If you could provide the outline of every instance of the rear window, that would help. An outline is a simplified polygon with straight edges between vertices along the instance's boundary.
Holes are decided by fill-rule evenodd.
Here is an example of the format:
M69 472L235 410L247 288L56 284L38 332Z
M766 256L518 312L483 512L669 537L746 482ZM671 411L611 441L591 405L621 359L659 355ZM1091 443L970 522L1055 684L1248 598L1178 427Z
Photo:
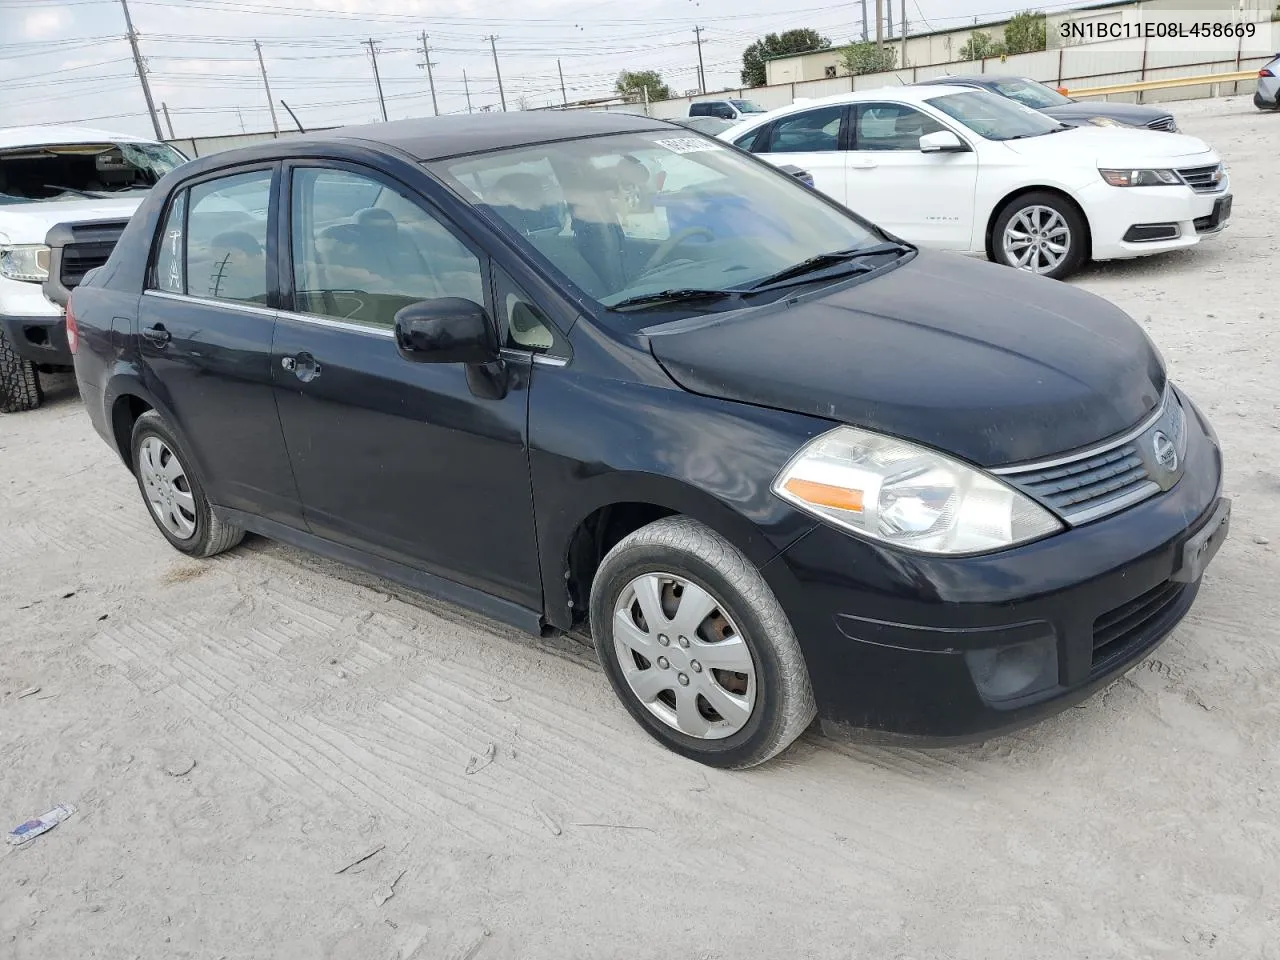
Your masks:
M160 143L87 143L77 144L38 145L0 151L0 205L71 199L79 197L101 198L148 190L164 175L185 161L184 157L170 146Z

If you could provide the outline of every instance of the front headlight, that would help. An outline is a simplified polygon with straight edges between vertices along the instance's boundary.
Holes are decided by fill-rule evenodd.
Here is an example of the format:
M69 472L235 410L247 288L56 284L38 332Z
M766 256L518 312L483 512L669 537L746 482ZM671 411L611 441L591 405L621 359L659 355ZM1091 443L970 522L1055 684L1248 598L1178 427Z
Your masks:
M29 245L12 245L0 246L0 275L12 280L27 281L43 281L49 277L50 248L44 245L33 244Z
M1143 186L1176 185L1183 182L1172 169L1099 169L1099 173L1108 184L1118 187Z
M1100 117L1096 116L1089 119L1090 124L1102 127L1114 127L1127 126L1118 122L1111 118L1105 117Z
M812 440L796 454L774 481L772 492L801 509L855 533L907 549L932 554L965 554L994 551L1046 536L1063 529L1062 524L1040 505L1001 481L959 461L917 445L850 426L840 426Z

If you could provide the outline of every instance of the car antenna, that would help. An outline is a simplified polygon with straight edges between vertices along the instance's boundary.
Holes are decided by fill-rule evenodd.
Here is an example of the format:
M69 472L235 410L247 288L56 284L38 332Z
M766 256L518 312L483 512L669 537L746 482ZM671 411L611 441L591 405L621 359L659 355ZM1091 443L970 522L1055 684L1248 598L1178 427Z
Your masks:
M293 119L298 128L299 132L305 134L306 132L294 112L283 99L280 102L288 112Z

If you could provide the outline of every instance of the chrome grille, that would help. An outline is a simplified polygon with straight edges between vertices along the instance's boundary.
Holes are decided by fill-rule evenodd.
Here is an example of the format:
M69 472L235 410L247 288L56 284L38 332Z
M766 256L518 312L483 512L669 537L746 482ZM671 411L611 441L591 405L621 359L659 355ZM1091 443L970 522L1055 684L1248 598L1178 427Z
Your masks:
M1171 114L1151 121L1145 126L1149 129L1168 132L1176 130L1176 125L1174 117Z
M1220 163L1207 166L1180 168L1175 171L1194 190L1201 193L1216 192L1222 189L1225 173Z
M1096 448L1045 462L996 469L992 471L1074 526L1109 515L1171 488L1182 476L1187 440L1185 414L1175 395L1168 391L1156 412L1132 431Z

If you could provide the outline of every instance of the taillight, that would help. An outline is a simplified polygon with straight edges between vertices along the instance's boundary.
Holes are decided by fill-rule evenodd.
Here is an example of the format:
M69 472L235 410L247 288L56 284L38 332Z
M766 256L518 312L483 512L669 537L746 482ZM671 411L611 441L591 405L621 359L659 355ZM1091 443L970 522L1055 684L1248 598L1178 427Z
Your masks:
M73 312L71 299L66 305L65 314L65 324L66 336L69 350L72 355L76 354L78 350L79 338L78 326Z
M1261 78L1272 78L1276 75L1268 68L1265 67L1261 69L1260 68L1258 76Z

